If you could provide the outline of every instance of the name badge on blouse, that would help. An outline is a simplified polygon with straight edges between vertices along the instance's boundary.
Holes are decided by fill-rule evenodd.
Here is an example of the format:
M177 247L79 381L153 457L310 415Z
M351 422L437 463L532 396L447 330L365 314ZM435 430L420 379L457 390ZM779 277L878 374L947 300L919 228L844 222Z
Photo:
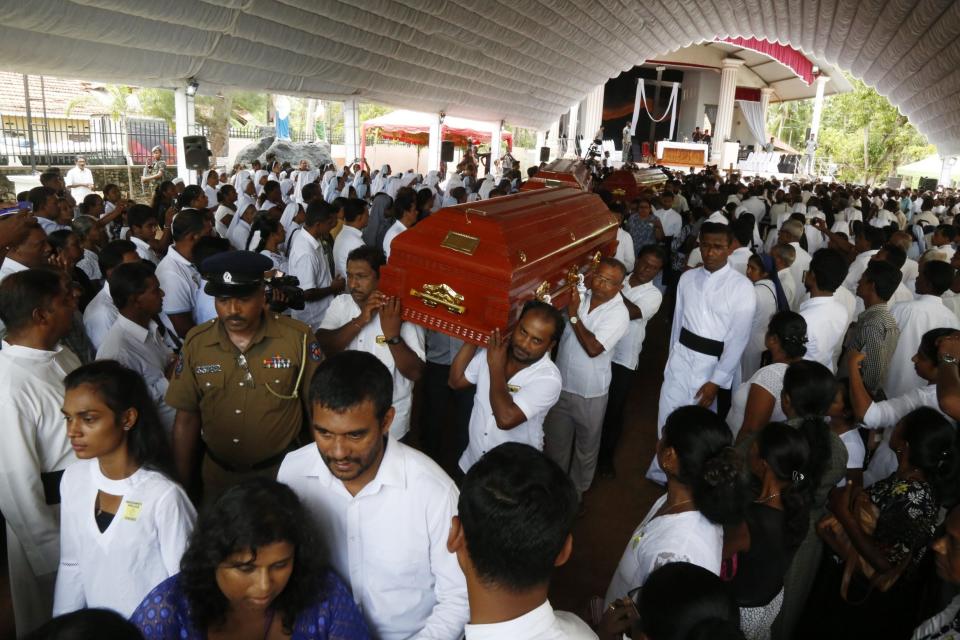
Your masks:
M126 502L123 514L123 519L131 521L136 521L140 514L142 507L142 503L129 501Z
M507 388L507 389L509 393L516 393L520 391L521 387L517 385L509 384L508 383Z

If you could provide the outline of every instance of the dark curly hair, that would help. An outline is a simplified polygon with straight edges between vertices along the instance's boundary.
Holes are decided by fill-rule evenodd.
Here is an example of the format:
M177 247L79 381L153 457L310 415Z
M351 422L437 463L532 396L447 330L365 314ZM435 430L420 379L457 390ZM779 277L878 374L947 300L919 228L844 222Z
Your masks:
M809 483L803 471L807 467L810 454L810 445L803 433L782 422L772 422L762 429L757 438L759 457L764 460L777 478L788 483L781 495L786 519L784 535L788 547L798 547L807 534L809 525Z
M299 613L323 597L322 580L327 571L318 551L319 541L309 517L295 494L288 486L267 478L250 478L228 489L208 508L202 512L181 562L180 580L197 628L205 630L223 621L229 604L216 582L216 570L225 559L234 553L249 550L255 557L259 548L277 542L286 542L294 546L293 570L287 585L272 605L281 616L284 631L290 635Z

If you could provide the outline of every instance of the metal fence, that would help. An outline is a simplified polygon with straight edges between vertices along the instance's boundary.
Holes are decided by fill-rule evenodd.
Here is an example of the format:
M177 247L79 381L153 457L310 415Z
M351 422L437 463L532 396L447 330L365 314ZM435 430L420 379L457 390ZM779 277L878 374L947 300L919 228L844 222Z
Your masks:
M165 162L176 163L176 139L167 123L162 120L143 118L126 118L115 120L107 116L84 119L4 118L0 139L0 165L31 166L72 165L81 154L92 165L109 165L142 164L150 160L152 147L161 146Z
M143 164L150 161L152 148L161 147L164 161L169 165L177 164L176 135L166 121L159 119L127 117L116 120L108 116L85 118L32 118L3 116L0 132L0 166L69 166L75 163L77 156L83 155L89 165L110 165ZM271 129L258 126L230 127L228 137L255 140ZM381 139L374 130L366 133L366 145L381 144L400 146L414 146L400 141ZM291 142L301 143L315 140L315 136L308 136L305 131L294 131L290 133ZM333 145L344 144L344 133L339 131L328 135L325 141ZM198 124L192 133L196 135L209 135L209 128Z

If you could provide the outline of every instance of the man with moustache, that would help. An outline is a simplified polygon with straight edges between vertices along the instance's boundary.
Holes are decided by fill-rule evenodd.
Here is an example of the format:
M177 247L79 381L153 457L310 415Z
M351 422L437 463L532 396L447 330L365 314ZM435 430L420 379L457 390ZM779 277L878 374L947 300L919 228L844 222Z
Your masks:
M300 445L299 436L309 415L306 399L311 377L322 354L307 325L268 310L264 290L264 273L274 266L268 257L248 251L220 253L203 261L200 270L207 282L204 291L214 297L217 317L189 330L166 395L166 404L176 410L172 439L176 471L183 486L196 489L193 479L200 465L204 500L209 504L225 489L250 476L274 477L285 454ZM200 464L201 438L206 447Z
M508 336L501 336L500 329L495 329L486 349L478 349L477 345L466 343L460 349L451 366L448 384L455 389L464 389L476 384L477 388L469 425L469 443L459 460L459 467L465 473L488 451L505 442L517 442L529 445L539 450L543 449L543 420L560 396L562 381L560 371L550 358L550 353L564 331L564 320L559 311L545 302L533 300L524 305L518 324Z
M316 335L323 352L328 356L346 350L365 351L374 355L389 369L393 378L393 405L395 414L390 432L392 437L400 440L409 430L413 386L422 376L425 366L425 337L423 328L401 320L402 309L399 299L386 296L378 290L380 269L386 261L383 252L363 244L349 253L346 262L346 275L348 292L334 298L323 317Z
M287 455L276 478L291 487L314 519L333 569L349 583L354 598L375 637L384 640L430 639L435 640L460 640L469 617L466 582L455 556L447 551L448 531L457 508L458 492L452 480L428 456L388 436L396 410L391 406L393 379L387 367L371 353L349 350L332 356L320 365L310 386L313 443Z

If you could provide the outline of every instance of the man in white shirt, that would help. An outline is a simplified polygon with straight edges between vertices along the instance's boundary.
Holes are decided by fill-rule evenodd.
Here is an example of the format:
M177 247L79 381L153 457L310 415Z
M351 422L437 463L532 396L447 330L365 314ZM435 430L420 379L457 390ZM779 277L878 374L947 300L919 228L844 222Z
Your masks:
M544 452L569 473L579 494L590 488L595 472L611 376L611 361L614 347L629 329L629 314L620 293L626 274L622 264L611 258L603 258L590 278L589 288L582 297L578 289L574 289L567 307L570 329L563 334L557 356L557 365L564 380L559 400L544 420Z
M798 312L807 322L807 352L804 359L819 362L835 373L841 345L855 308L851 309L835 293L840 288L847 274L848 266L845 258L837 250L826 248L815 253L806 274L804 281L805 290L811 297L800 304Z
M895 398L927 384L916 373L912 360L925 333L934 329L960 329L960 322L952 311L944 305L941 295L949 289L955 274L953 267L942 261L930 261L922 264L920 274L917 280L917 298L913 301L893 305L890 310L900 329L900 337L888 368L886 380L883 387L888 398Z
M550 353L564 331L563 317L553 306L533 299L525 305L517 324L509 336L501 336L499 329L495 329L486 348L482 349L471 343L463 344L450 367L449 383L452 388L460 390L476 385L477 389L469 424L469 443L459 460L459 468L465 473L487 452L505 442L519 442L543 450L543 419L560 397L562 382L560 371L550 358Z
M394 211L397 212L396 220L386 233L383 240L383 251L388 261L390 256L392 243L395 238L402 233L413 226L417 222L418 213L415 193L411 190L405 190L398 193L395 199L394 207Z
M160 263L160 258L154 249L157 231L159 227L155 212L149 207L145 205L135 205L128 210L127 219L129 226L129 240L135 244L138 255L143 259L151 262L156 266Z
M200 239L209 234L211 227L207 218L200 210L182 210L176 217L171 225L172 229L173 244L157 267L156 275L164 292L163 310L170 319L181 340L194 325L194 307L201 280L200 274L193 262L193 248Z
M897 231L889 238L889 243L897 246L903 251L905 258L905 262L900 268L903 275L903 283L911 293L915 293L915 288L916 280L919 274L919 266L916 260L907 256L913 244L913 240L909 233L905 231Z
M670 240L679 233L683 225L682 217L672 208L674 199L673 191L665 191L659 196L661 207L653 212L656 217L660 220L665 238L665 242L669 245Z
M337 222L336 213L331 206L320 199L308 205L303 226L292 240L288 265L289 275L296 276L299 280L299 285L304 291L305 307L301 310L292 310L292 317L305 323L315 331L319 326L328 307L335 296L344 290L344 277L331 277L327 259L320 241L321 237L330 232Z
M118 265L125 263L132 263L141 261L134 244L126 240L114 240L107 244L101 251L99 257L99 265L104 277L104 282L103 286L86 307L83 314L84 329L94 350L98 350L104 338L120 313L114 303L110 292L109 281L109 276Z
M52 250L47 240L47 235L39 224L32 222L27 225L27 229L20 242L11 246L7 251L0 268L0 283L11 274L33 268L38 268L48 263Z
M779 242L790 245L795 250L795 258L790 267L794 282L794 297L789 301L792 310L799 309L800 299L804 293L803 274L809 267L813 257L799 245L799 241L804 232L804 225L797 220L791 220L784 222L779 233Z
M792 303L796 292L796 284L791 270L791 266L795 260L796 256L796 252L793 246L789 244L777 243L770 250L770 254L774 261L774 264L777 270L777 275L783 289L788 305Z
M48 235L56 230L69 229L69 226L60 222L61 215L59 201L55 190L48 187L41 186L30 189L29 198L32 205L32 211L37 221Z
M155 318L162 312L164 292L152 268L144 262L122 264L113 269L108 281L112 297L120 313L114 324L107 333L97 351L97 358L114 360L139 373L143 378L157 408L160 420L169 435L172 431L176 410L166 404L165 399L169 379L172 375L176 358L174 353L165 342Z
M343 207L344 213L343 225L334 242L333 251L335 270L335 275L346 278L346 270L347 256L355 249L364 245L362 231L366 226L369 220L369 212L366 202L361 199L355 198L347 200Z
M714 408L721 389L728 390L738 383L742 355L749 339L757 299L750 280L730 267L728 261L732 239L728 225L704 222L699 233L703 266L686 272L680 278L669 345L669 353L660 394L658 410L658 439L667 418L678 407L695 404L709 408ZM666 477L655 456L645 477L664 485Z
M956 236L956 228L952 225L944 224L936 227L930 242L931 248L944 254L947 262L950 262L956 252L953 242Z
M733 249L728 258L728 263L733 269L742 274L746 275L746 270L749 259L753 253L751 247L753 227L753 223L751 219L746 217L736 219L730 226L733 236L733 242L731 246Z
M313 443L287 455L280 468L277 479L291 486L315 520L333 569L349 583L353 596L375 636L383 640L404 640L411 638L458 640L469 617L466 582L455 556L447 551L450 524L457 508L458 492L453 482L430 458L388 435L395 412L391 406L393 380L388 369L373 354L345 350L320 364L310 386Z
M68 171L65 177L65 186L70 192L76 202L82 202L86 196L92 193L94 188L94 179L91 171L86 165L86 159L82 156L77 156L75 166Z
M567 563L573 548L572 528L578 514L577 495L571 482L558 466L532 447L518 443L505 443L489 451L472 467L464 479L458 507L459 515L454 516L447 546L455 554L466 578L470 605L470 622L464 629L467 640L596 640L597 635L575 614L553 610L548 598L550 580L555 568Z
M395 414L390 432L395 439L402 439L409 430L413 385L421 378L425 365L425 340L423 328L401 320L402 310L399 299L386 296L378 290L380 269L384 262L383 253L363 244L349 255L346 264L348 291L334 298L327 309L316 333L317 339L324 353L328 356L349 349L371 353L387 366L393 377L393 405Z
M0 286L0 317L6 326L7 336L0 354L0 431L4 435L0 451L0 509L5 517L9 580L18 637L23 637L51 618L55 579L59 561L59 483L63 470L76 460L67 438L61 413L64 393L63 378L81 364L71 350L57 345L70 331L77 300L65 276L48 270L32 269L10 275Z
M884 245L884 234L882 230L872 226L863 226L860 233L856 238L854 247L858 254L849 268L847 276L842 285L851 292L855 294L860 280L870 261Z
M615 477L614 454L623 426L623 410L635 377L645 336L646 325L659 310L662 300L662 294L653 284L654 279L661 272L666 260L665 251L658 245L647 245L638 254L635 269L621 290L621 295L629 313L630 321L628 331L617 343L613 350L609 396L604 417L597 472L602 477Z

